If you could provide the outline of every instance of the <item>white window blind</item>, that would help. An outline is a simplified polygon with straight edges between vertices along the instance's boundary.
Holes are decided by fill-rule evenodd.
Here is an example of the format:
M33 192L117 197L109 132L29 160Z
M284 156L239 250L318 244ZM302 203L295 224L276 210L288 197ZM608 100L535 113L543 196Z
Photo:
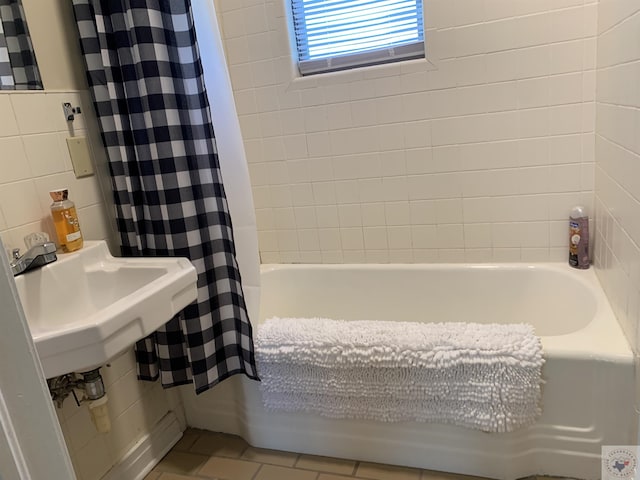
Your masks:
M424 44L422 0L291 0L300 71L302 75L415 58L424 57Z

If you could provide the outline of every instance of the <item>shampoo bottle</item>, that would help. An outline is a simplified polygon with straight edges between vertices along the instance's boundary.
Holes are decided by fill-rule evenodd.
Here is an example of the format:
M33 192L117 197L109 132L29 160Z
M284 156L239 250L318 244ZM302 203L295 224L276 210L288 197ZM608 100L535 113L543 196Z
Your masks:
M59 189L50 191L50 195L53 200L50 208L53 219L59 245L63 252L72 252L79 249L83 246L83 239L74 203L68 199L68 189Z
M586 269L590 267L589 252L589 220L584 207L580 206L576 206L571 211L569 221L569 265L575 268Z

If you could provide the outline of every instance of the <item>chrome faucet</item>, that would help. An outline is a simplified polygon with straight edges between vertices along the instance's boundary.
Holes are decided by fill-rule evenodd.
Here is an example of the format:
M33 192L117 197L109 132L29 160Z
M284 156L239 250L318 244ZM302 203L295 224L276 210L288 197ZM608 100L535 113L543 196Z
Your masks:
M26 272L56 261L57 260L55 243L51 242L47 242L35 245L28 249L28 250L24 255L20 256L19 248L12 251L13 259L10 265L13 275L16 276Z

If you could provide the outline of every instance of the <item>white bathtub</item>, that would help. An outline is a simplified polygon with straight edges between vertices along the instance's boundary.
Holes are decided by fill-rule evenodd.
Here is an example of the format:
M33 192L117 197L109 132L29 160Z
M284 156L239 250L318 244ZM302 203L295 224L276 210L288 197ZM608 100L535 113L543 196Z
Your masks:
M634 409L634 383L633 356L592 269L583 272L561 264L507 265L263 265L260 320L273 316L320 316L339 319L368 319L435 322L458 321L511 323L524 322L533 323L545 349L543 414L535 425L509 434L489 434L453 426L416 423L382 423L370 421L336 420L304 414L274 414L263 410L257 383L235 377L199 398L184 395L189 425L241 435L253 446L431 469L501 479L514 479L530 475L550 475L589 479L600 478L600 446L636 444L638 419Z

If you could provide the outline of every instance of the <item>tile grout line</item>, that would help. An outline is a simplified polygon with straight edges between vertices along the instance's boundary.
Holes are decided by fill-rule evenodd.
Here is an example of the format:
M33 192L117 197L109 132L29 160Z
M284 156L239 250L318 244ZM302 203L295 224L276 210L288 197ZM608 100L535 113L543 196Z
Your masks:
M263 463L258 464L260 465L259 467L254 474L251 479L252 480L256 480L260 472L265 464Z

